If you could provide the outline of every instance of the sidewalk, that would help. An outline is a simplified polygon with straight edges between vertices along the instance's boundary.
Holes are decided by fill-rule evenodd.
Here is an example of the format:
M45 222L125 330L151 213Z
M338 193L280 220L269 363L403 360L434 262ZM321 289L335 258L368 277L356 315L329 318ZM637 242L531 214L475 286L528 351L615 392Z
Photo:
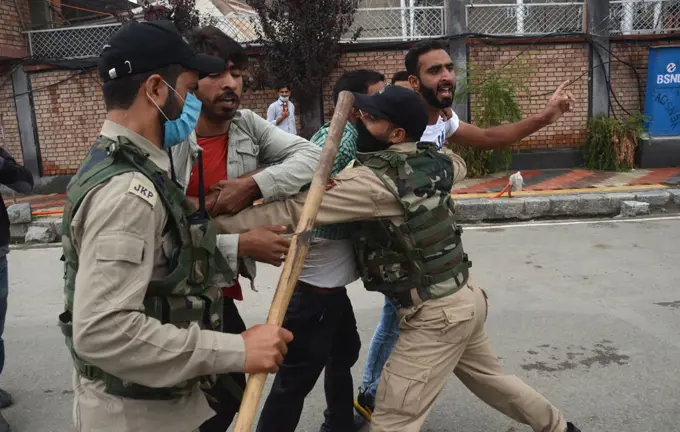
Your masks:
M524 180L523 190L512 194L513 198L492 198L507 184L510 173L500 173L485 178L467 179L454 187L453 194L456 199L457 211L462 222L477 222L507 220L526 220L542 218L611 216L622 214L622 202L636 201L644 204L626 203L624 212L630 215L639 215L657 211L665 211L680 206L680 168L663 168L659 169L637 170L622 173L589 171L580 169L566 170L543 170L525 171L521 173Z
M518 196L527 195L549 195L561 191L571 190L581 192L590 191L594 192L611 191L625 191L657 188L680 187L680 168L663 168L661 169L643 169L620 173L591 171L579 169L541 170L525 171L521 172L524 182L523 191L528 193L519 193ZM476 179L467 179L454 187L453 191L457 198L478 198L487 196L498 192L507 184L509 173L499 173L487 177Z
M467 179L455 186L453 192L460 221L465 223L573 217L615 216L622 213L622 202L635 201L645 204L626 204L627 209L637 215L680 208L680 168L665 168L661 169L637 170L622 173L610 172L597 172L579 169L523 171L524 187L522 191L512 193L512 197L492 198L507 184L510 173L499 173L483 178ZM4 196L5 205L29 203L31 215L25 205L21 212L10 212L11 236L14 242L29 242L48 243L59 239L61 219L60 213L65 203L65 194L50 194L14 198ZM629 210L632 205L636 210Z

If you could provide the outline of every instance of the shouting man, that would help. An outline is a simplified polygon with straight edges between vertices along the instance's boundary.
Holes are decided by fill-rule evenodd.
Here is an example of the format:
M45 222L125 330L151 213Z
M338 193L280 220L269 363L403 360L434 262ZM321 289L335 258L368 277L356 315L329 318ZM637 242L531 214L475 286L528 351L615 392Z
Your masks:
M405 61L410 87L419 93L427 111L428 124L420 140L435 143L440 152L449 140L463 146L490 149L506 147L557 121L567 111L571 111L575 102L572 94L564 89L567 83L562 84L552 96L544 110L517 123L509 124L483 129L460 120L451 108L454 100L456 77L451 57L439 41L425 41L415 46L407 53ZM376 328L370 344L360 392L355 404L356 411L369 422L374 408L377 389L383 368L398 338L399 330L397 312L390 301L386 299L381 320Z
M189 40L194 49L200 53L216 56L225 61L225 69L218 73L213 73L199 80L196 96L203 103L195 132L187 141L173 149L174 165L178 182L183 185L189 197L198 197L199 168L195 162L199 150L203 155L203 178L205 187L212 190L205 201L211 214L235 213L250 205L259 197L268 202L295 194L305 185L311 182L320 154L319 147L299 137L284 132L248 109L239 109L243 88L243 75L247 69L248 57L243 47L215 27L207 27L190 34ZM252 280L255 275L254 263L247 258L277 266L281 265L288 250L289 240L279 235L282 231L276 227L263 227L238 235L219 237L220 249L228 251L226 258L230 266ZM201 427L201 432L225 431L232 421L240 405L240 398L233 395L235 388L224 386L211 390L211 406L218 414ZM224 332L239 333L246 327L233 301L244 299L237 278L230 287L224 287ZM245 385L245 376L241 374L231 375L242 389Z
M352 231L357 263L365 288L385 294L396 308L401 331L380 383L375 413L372 417L371 432L418 432L452 372L474 393L489 405L515 420L529 426L536 432L579 432L574 425L566 421L562 412L516 376L504 374L485 330L487 311L486 297L479 284L470 279L469 270L471 263L465 251L450 192L454 183L463 179L467 173L464 161L449 150L439 151L434 143L420 141L428 122L426 110L419 96L412 91L396 86L391 86L372 96L355 94L355 107L359 110L362 126L359 131L357 160L337 175L325 193L316 216L316 224L358 222ZM289 199L249 209L231 217L218 217L216 221L223 232L240 232L264 224L284 224L294 228L299 222L307 193ZM559 105L561 110L567 110L566 102Z

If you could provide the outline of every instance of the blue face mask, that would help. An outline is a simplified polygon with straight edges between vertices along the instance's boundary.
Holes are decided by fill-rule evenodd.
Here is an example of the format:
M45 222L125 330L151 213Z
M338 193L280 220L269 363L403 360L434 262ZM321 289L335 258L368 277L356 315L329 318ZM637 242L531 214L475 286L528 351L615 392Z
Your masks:
M164 135L163 148L166 149L181 143L188 139L191 133L196 128L202 105L201 101L192 94L188 92L180 117L174 120L170 120L156 102L151 99L166 120L164 124ZM181 99L178 93L172 87L165 83Z

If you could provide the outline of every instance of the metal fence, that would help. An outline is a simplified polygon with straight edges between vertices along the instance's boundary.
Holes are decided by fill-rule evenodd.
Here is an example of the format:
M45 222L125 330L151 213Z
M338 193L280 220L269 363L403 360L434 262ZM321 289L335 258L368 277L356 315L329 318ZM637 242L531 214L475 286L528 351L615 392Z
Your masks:
M257 32L260 28L259 18L256 14L238 13L231 13L224 16L214 17L210 17L206 19L206 23L215 26L241 44L246 44L251 43L257 39Z
M661 33L680 30L680 0L612 0L610 4L609 24L611 33L628 35L633 34L640 34Z
M364 41L397 40L409 40L444 36L446 32L446 6L414 6L412 7L389 7L359 8L348 36L358 29L362 29L358 40Z
M342 39L347 42L358 28L362 29L358 40L363 41L409 40L443 36L446 34L446 8L442 6L416 6L412 7L369 7L359 8L354 18L353 25ZM207 20L241 43L248 43L256 39L256 29L259 25L258 16L254 14L235 13L220 17L211 17Z
M494 3L501 0L473 0L466 8L467 31L482 34L505 35L535 35L584 31L584 0L568 2L544 2L550 0L517 0L513 3ZM343 39L348 40L355 30L361 27L360 41L382 41L415 40L446 35L447 10L446 6L409 6L405 7L359 7L352 26ZM78 59L98 56L105 43L121 24L115 23L31 31L27 32L31 55L35 58L50 59ZM610 0L609 30L614 34L631 34L660 33L680 30L680 0ZM208 22L215 25L240 43L247 44L256 40L259 21L257 14L240 12L209 18Z
M583 31L583 15L584 5L583 1L555 3L526 3L521 0L517 0L515 3L491 4L471 4L466 6L467 32L497 35L532 35L554 33L579 32Z
M92 57L97 57L112 34L118 29L121 24L96 25L31 31L27 32L31 57L41 59L76 59Z

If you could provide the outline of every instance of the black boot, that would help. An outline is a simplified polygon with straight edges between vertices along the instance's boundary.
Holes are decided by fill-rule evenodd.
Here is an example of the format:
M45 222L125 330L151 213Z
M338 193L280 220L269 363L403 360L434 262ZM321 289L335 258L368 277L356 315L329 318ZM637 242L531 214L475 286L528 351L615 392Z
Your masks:
M581 432L573 423L569 422L567 422L567 428L565 432Z

